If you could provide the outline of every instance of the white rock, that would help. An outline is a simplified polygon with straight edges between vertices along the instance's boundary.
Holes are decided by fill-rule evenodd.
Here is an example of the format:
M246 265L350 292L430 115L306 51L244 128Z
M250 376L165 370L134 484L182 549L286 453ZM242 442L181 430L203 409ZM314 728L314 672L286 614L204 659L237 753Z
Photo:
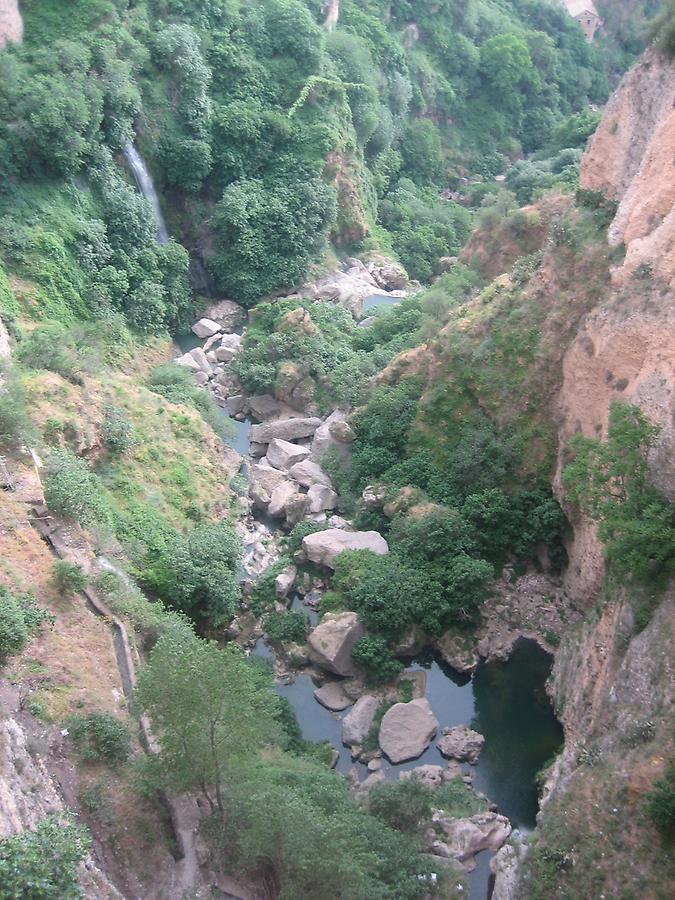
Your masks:
M227 363L231 362L237 354L237 350L227 347L219 347L215 352L215 357L218 362Z
M456 819L439 810L433 810L432 821L442 828L451 857L461 860L469 871L475 866L474 855L484 850L495 852L505 843L511 832L511 825L508 819L494 812L483 812L466 819Z
M332 483L329 477L317 463L309 459L305 459L292 465L289 470L289 475L301 485L308 488L315 484L319 484L331 488Z
M207 358L205 353L201 347L197 347L190 350L190 355L198 365L200 369L210 375L212 374L212 368Z
M379 699L371 695L363 695L357 700L352 709L345 717L342 722L342 741L347 746L361 745L369 732L375 715L380 705Z
M308 560L316 564L334 568L335 560L340 553L346 550L368 550L378 555L386 555L389 551L388 545L385 539L376 531L350 532L339 529L328 529L306 536L303 540L302 546L305 555Z
M285 599L287 598L295 583L297 575L297 569L294 565L290 565L275 577L275 594L280 599Z
M379 733L380 747L393 764L399 763L420 756L429 744L436 733L439 724L426 698L419 698L406 703L397 703L386 712L382 720Z
M242 337L237 334L233 333L223 335L220 344L220 348L226 348L234 350L238 353L242 347Z
M272 439L277 438L290 441L312 436L321 423L319 418L288 418L251 426L250 440L254 443L263 444L269 444Z
M319 484L314 484L309 489L307 494L308 502L308 511L313 514L328 510L334 509L337 504L337 494L329 487Z
M327 683L314 691L314 698L323 706L332 711L341 711L352 705L353 701L344 691L340 683L336 681Z
M221 331L221 326L216 322L207 318L202 318L195 323L192 327L192 331L198 338L208 338Z
M353 612L343 612L334 614L329 613L325 615L319 624L310 633L308 640L310 657L316 664L325 669L341 676L348 676L356 674L356 666L350 655L354 644L366 633L357 614Z
M285 517L287 507L290 501L295 498L298 493L296 484L291 481L282 481L273 491L271 495L268 510L269 514L275 517Z
M267 451L267 458L270 464L278 469L287 470L296 464L303 461L309 456L309 449L287 441L276 438L269 443Z
M476 764L485 740L483 735L464 726L454 726L456 727L443 729L442 736L437 742L437 746L444 757Z
M173 362L177 365L195 372L200 370L200 364L194 359L192 355L188 352L174 359Z

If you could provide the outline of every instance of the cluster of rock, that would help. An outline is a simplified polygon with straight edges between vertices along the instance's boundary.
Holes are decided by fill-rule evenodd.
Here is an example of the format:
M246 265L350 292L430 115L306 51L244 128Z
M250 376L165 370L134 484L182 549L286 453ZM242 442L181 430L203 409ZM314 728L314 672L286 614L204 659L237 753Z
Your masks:
M204 345L193 349L174 360L175 364L192 371L197 385L204 386L226 375L226 367L242 349L242 336L233 332L230 318L217 320L205 317L197 321L192 327L192 331L197 337L206 339ZM231 303L231 301L222 301L222 303ZM240 309L236 304L231 304Z
M324 276L317 281L304 285L297 296L302 299L327 300L335 302L350 310L357 319L361 316L363 302L366 298L375 294L383 296L401 297L406 295L410 286L407 274L403 268L392 260L377 256L365 263L355 258L348 258L343 267Z
M322 523L327 521L327 514L337 506L337 497L330 478L318 461L331 446L339 445L341 454L348 454L350 444L354 436L343 412L337 409L324 421L316 417L276 419L252 426L250 431L251 454L258 461L251 466L249 495L256 509L277 518L284 519L290 527L304 519Z

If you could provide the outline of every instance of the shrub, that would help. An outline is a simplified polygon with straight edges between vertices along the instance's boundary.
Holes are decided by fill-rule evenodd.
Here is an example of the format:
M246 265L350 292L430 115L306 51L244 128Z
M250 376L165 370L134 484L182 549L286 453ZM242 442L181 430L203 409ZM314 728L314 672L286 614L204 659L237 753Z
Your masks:
M77 900L81 895L76 868L88 853L90 840L86 829L75 825L69 820L63 821L53 817L48 817L39 823L33 831L26 830L0 839L0 896L9 900L24 898L32 900Z
M112 405L106 405L104 412L104 417L102 425L103 438L111 455L121 455L130 449L134 443L134 436L132 424L120 409Z
M24 391L14 371L1 365L0 370L0 447L8 449L15 449L30 439L33 430L26 409Z
M90 527L96 524L110 524L111 516L106 496L97 476L89 470L86 462L76 456L68 449L55 449L50 454L47 461L44 483L45 499L48 507L55 513L62 516L66 519L75 520L85 527Z
M53 566L52 580L55 586L60 593L65 594L82 591L86 587L88 580L86 575L79 565L70 563L66 560L56 560Z
M216 433L222 434L225 420L223 415L210 392L196 387L189 372L173 363L167 363L157 367L151 372L148 382L148 388L155 393L159 394L171 402L191 407L197 410Z
M287 555L291 556L301 549L303 538L309 535L326 529L328 526L308 521L304 521L293 527L285 541L285 547Z
M655 782L653 790L647 794L647 811L660 833L667 839L671 840L675 835L675 764L671 762L664 777Z
M76 359L70 349L70 339L64 326L54 323L38 326L26 336L22 340L17 350L17 357L22 363L35 369L44 369L60 375L68 381L78 384L82 383Z
M391 827L404 833L412 835L417 834L424 823L431 819L432 793L418 778L414 776L404 780L380 783L373 788L369 796L370 812Z
M53 617L36 605L34 599L29 595L25 594L13 596L5 586L0 586L0 665L4 664L9 656L19 653L25 646L32 633L43 623L53 624Z
M131 752L131 739L129 729L126 724L110 714L104 713L91 713L87 714L75 714L66 719L65 724L70 736L84 759L90 761L104 760L114 765L125 763Z
M352 650L352 658L366 669L368 681L372 683L383 683L392 681L404 668L403 664L395 658L387 643L382 637L366 635L357 641Z
M302 643L306 637L308 626L308 619L302 612L271 612L264 620L264 626L267 636L274 642L293 642Z

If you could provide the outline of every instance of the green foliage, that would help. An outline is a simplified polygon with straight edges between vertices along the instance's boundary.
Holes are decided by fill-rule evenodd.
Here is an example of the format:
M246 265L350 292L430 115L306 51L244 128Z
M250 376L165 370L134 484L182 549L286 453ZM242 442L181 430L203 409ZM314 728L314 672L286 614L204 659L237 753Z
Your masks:
M24 337L17 350L17 358L25 365L35 369L44 369L57 373L67 380L77 384L82 384L77 361L65 328L61 325L54 323L37 327Z
M369 804L370 812L391 827L408 835L416 835L431 818L432 804L436 806L436 797L416 776L402 780L385 782L375 785L369 795Z
M295 168L273 180L241 179L228 186L215 210L213 224L218 243L218 249L211 262L212 271L220 288L228 295L247 305L280 288L290 288L305 276L310 259L323 247L328 227L334 217L334 199L332 190L310 171Z
M473 789L464 783L461 778L457 778L442 785L433 793L433 802L435 807L441 809L454 818L465 818L487 809L487 801L478 797Z
M671 761L664 776L656 781L652 791L647 794L647 811L659 831L665 839L670 840L675 836L675 765Z
M196 409L217 434L222 434L225 426L225 421L223 415L210 392L196 387L190 373L186 370L172 363L165 363L153 369L148 380L148 388L173 403L182 404Z
M57 590L63 595L81 591L87 586L88 581L88 577L79 565L68 562L67 560L59 559L54 562L52 574L52 580Z
M117 718L107 713L90 713L88 714L75 714L67 718L64 723L70 736L84 760L91 761L103 760L115 766L126 762L131 752L131 739L128 726Z
M296 896L316 900L326 897L326 884L339 884L344 895L355 899L410 900L425 895L424 882L418 877L431 871L429 865L409 837L398 834L379 820L354 806L344 785L334 774L304 761L285 758L239 773L228 784L228 814L220 834L219 850L238 866L265 871L269 880L279 886L279 897L286 900ZM330 855L325 854L325 847L332 847Z
M33 430L26 409L26 404L24 391L16 372L13 368L0 367L0 379L2 383L0 390L0 447L9 450L17 449L32 436Z
M324 530L327 526L309 521L304 521L293 527L285 540L285 549L288 557L292 557L297 551L301 549L304 537L317 532Z
M0 584L0 665L4 665L8 657L20 653L24 648L33 632L45 623L53 624L53 617L37 606L31 595L25 594L14 595L5 587Z
M275 717L275 698L270 688L270 676L250 663L241 649L231 644L222 649L217 644L204 641L182 630L171 629L161 636L152 651L146 664L139 672L135 697L140 708L150 716L161 747L161 759L170 782L179 790L200 790L210 802L212 809L224 812L224 782L228 768L248 758L279 732Z
M266 635L272 642L290 642L303 643L306 637L308 628L308 621L307 616L300 612L271 612L265 617L263 622Z
M599 523L599 535L605 546L605 556L611 571L618 577L633 577L636 581L658 586L663 584L675 569L675 507L648 481L648 453L656 441L659 429L650 423L638 407L615 402L611 405L606 441L576 436L570 441L569 448L572 458L564 470L563 481L571 501L576 503L593 519Z
M55 817L47 817L32 830L25 830L13 835L0 838L0 895L6 900L77 900L82 896L78 880L77 867L89 852L90 840L85 828L75 825L69 820L62 821Z
M657 16L650 25L650 33L656 44L659 49L670 57L675 57L675 4L674 0L664 0L663 7Z
M85 527L90 527L97 524L111 524L111 514L106 495L97 476L89 469L86 462L76 456L68 449L57 448L51 451L46 461L46 471L44 479L45 502L52 511L66 519L75 520Z
M135 441L133 426L122 410L112 405L107 405L104 409L104 417L102 425L102 433L109 452L114 456L121 455L131 449Z
M385 639L381 637L366 635L358 640L352 649L352 658L366 669L368 683L384 683L392 681L404 668L403 664L396 660Z
M226 522L198 525L186 535L178 537L174 542L167 560L167 596L176 607L195 619L206 619L217 625L228 622L234 614L239 598L239 588L237 576L241 553L240 542L232 527Z

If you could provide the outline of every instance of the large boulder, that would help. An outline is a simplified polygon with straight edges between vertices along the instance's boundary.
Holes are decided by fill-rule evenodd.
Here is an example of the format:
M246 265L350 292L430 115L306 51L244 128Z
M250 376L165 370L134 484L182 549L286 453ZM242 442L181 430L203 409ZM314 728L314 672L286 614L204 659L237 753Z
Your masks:
M295 500L298 493L296 484L292 481L284 480L275 488L271 495L268 507L268 512L271 516L280 518L286 516L287 508L290 502Z
M379 699L371 695L364 695L357 700L352 709L344 718L342 724L342 741L347 746L361 745L370 731L375 715L380 705Z
M248 398L248 408L251 414L257 419L263 422L273 418L279 414L281 407L278 401L270 394L265 394L261 395L253 395Z
M200 365L189 352L188 352L172 360L174 363L179 366L195 372L200 372Z
M221 331L221 327L218 322L212 320L207 318L202 318L193 325L191 330L198 338L208 338L216 334Z
M205 352L201 347L197 347L190 350L190 355L195 361L203 372L210 376L213 372L212 367L208 360Z
M323 565L334 570L336 557L345 550L368 550L378 555L385 555L389 552L388 543L377 531L351 532L340 529L328 529L306 536L303 540L302 547L307 560L318 565Z
M335 508L337 504L337 494L329 487L319 484L314 484L309 489L307 493L308 503L308 513L320 513L326 510L331 510Z
M464 726L456 726L452 728L443 728L442 737L437 741L437 746L443 756L460 761L464 761L473 764L477 762L485 740L483 735Z
M249 480L249 495L259 509L266 511L268 507L273 493L278 486L286 482L285 474L270 466L259 463L251 466Z
M312 436L321 423L321 419L313 417L311 418L292 418L272 421L252 426L250 433L251 442L259 444L268 444L275 438L291 441Z
M419 698L406 703L396 703L384 714L379 733L379 743L382 750L392 763L396 764L420 756L428 746L437 731L439 724L426 698Z
M331 681L314 691L314 698L324 707L332 711L341 711L352 705L354 701L345 692L340 682L335 681Z
M232 332L238 326L242 324L246 321L246 312L244 308L232 300L224 299L207 308L205 315L210 320L217 322L222 330L226 332Z
M278 469L287 470L296 464L301 462L309 456L309 449L287 441L275 438L270 443L267 450L267 458L270 464Z
M474 855L484 850L495 852L507 841L512 829L509 820L505 817L494 812L484 812L465 819L452 818L443 811L433 810L432 822L442 830L450 856L463 862L467 870L471 871L475 865Z
M348 676L356 674L356 667L351 656L352 649L355 644L365 634L365 630L356 612L344 612L335 614L326 614L318 625L313 629L308 638L310 659L322 668L342 676Z
M386 259L379 259L371 262L368 266L368 270L372 276L377 285L387 291L398 291L404 289L408 283L408 276L404 268L392 260Z
M325 454L330 450L334 450L341 459L349 458L350 446L355 436L350 426L346 421L347 413L337 409L315 431L311 447L312 458L320 462Z
M289 565L275 577L275 593L277 597L282 600L286 599L295 584L297 575L297 568L293 565Z
M401 780L406 780L411 778L415 778L423 783L425 787L434 790L442 786L444 782L444 768L439 765L428 764L419 766L411 770L405 772L401 772L400 777Z
M315 484L319 484L331 488L332 483L329 477L317 463L309 459L305 459L292 465L288 472L290 476L301 485L308 488Z

